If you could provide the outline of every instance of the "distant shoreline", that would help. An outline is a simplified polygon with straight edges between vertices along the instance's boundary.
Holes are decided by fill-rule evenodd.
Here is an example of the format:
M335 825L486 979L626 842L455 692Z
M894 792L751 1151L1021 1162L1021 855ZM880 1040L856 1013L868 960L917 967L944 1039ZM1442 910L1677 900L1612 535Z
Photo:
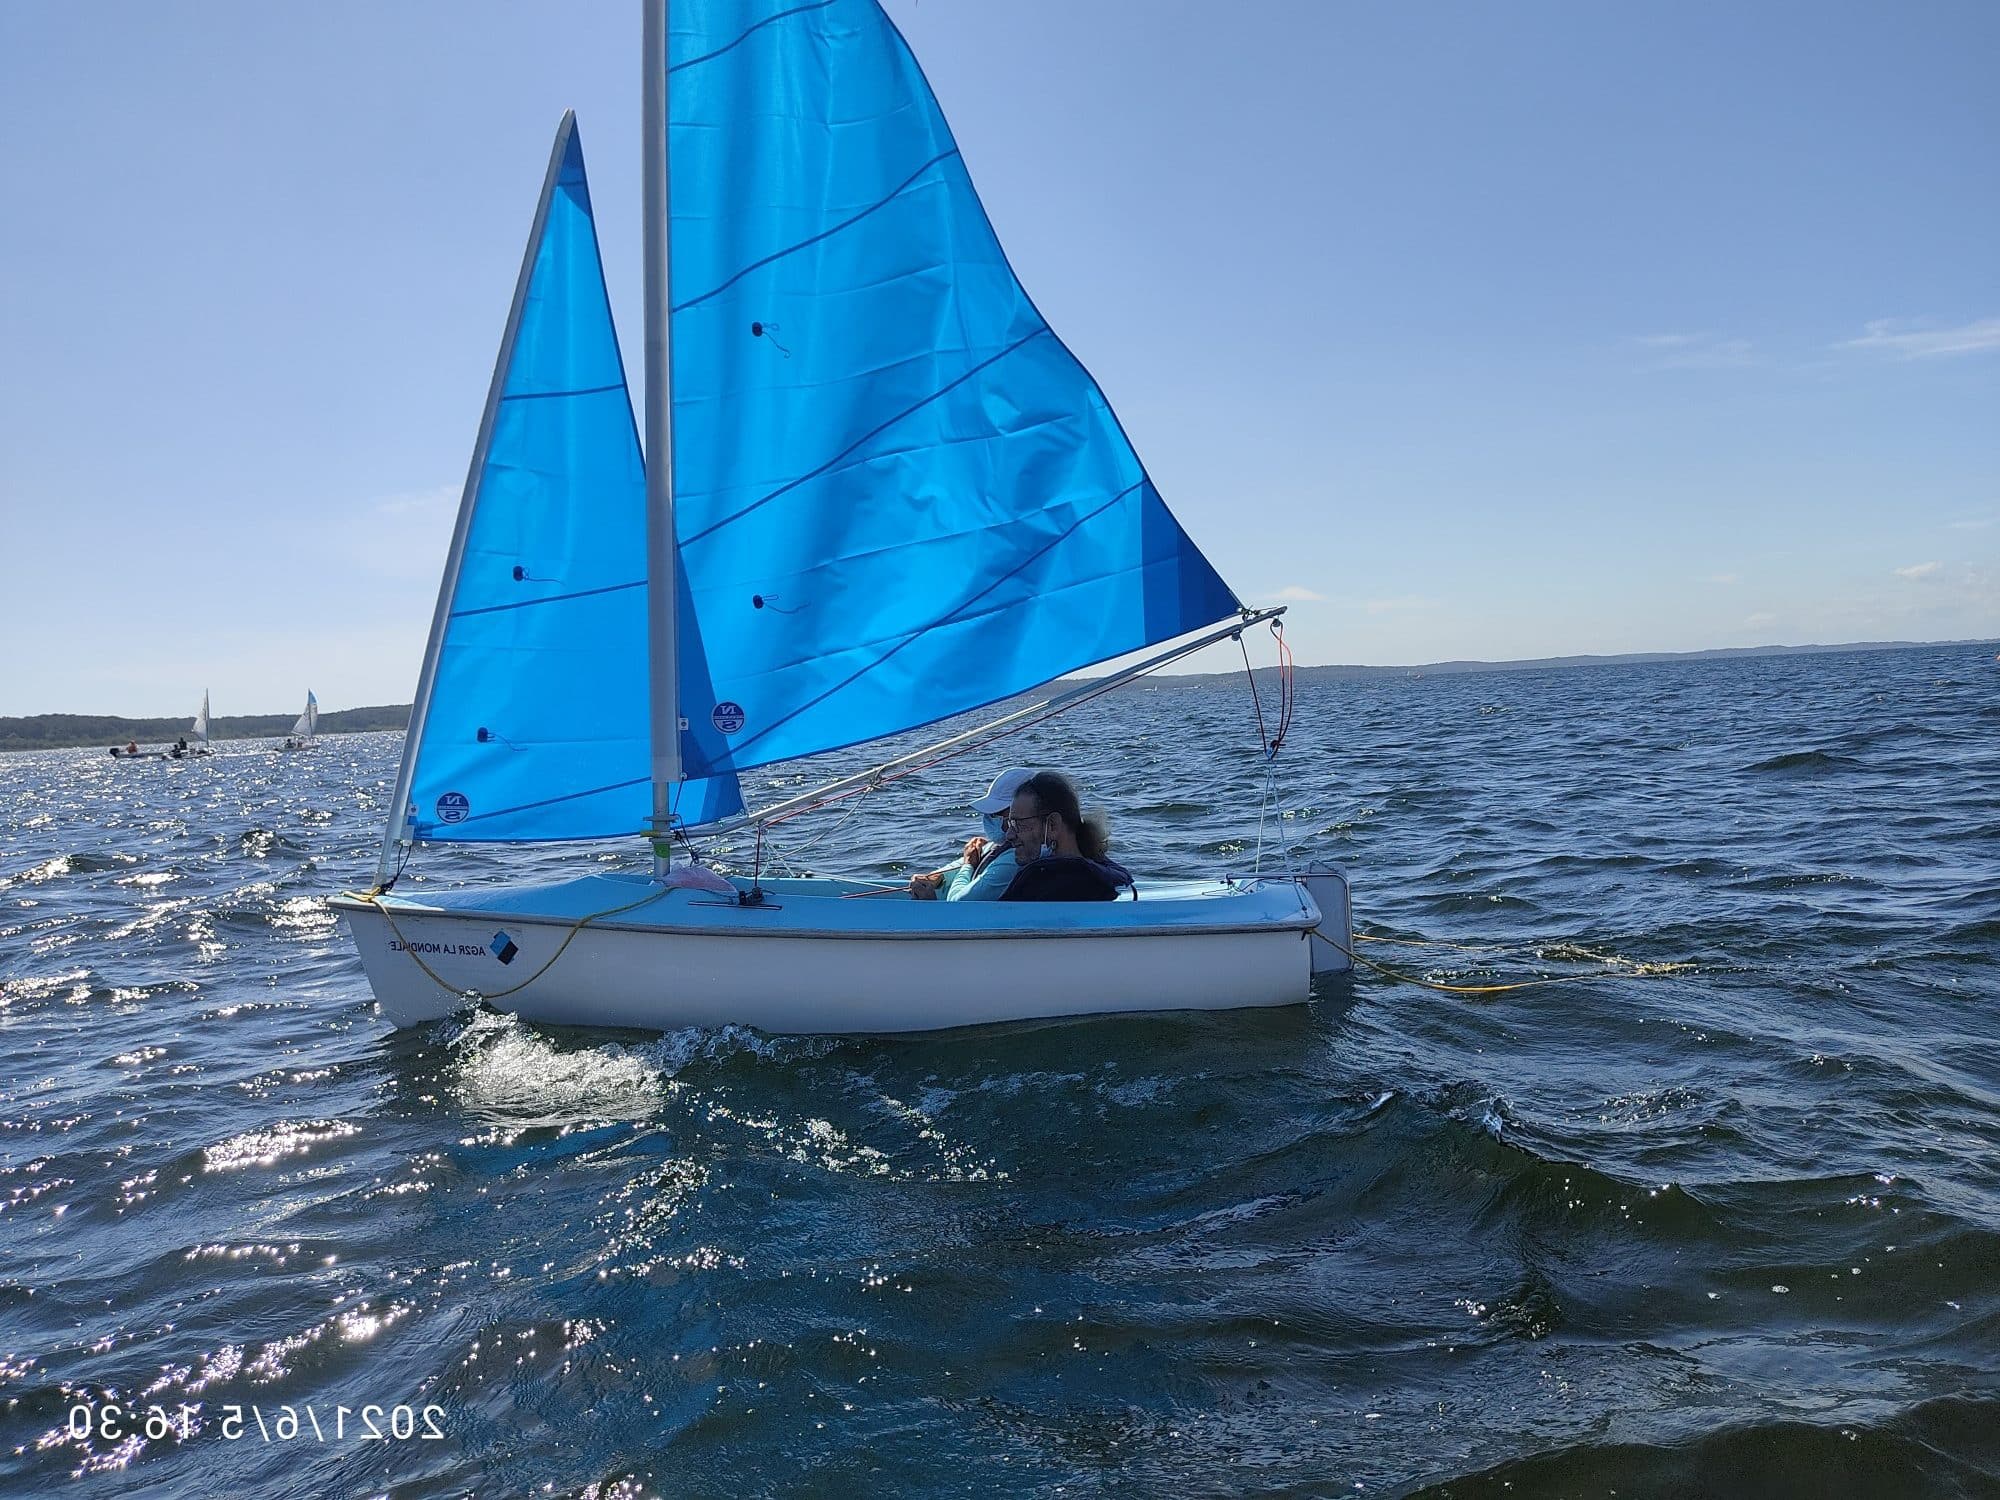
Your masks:
M1336 665L1298 666L1298 675L1342 679L1384 678L1686 662L1714 661L1764 657L1961 648L2000 648L2000 637L1923 642L1907 641L1876 641L1833 644L1771 645L1678 652L1629 653L1610 655L1578 655L1501 661L1457 660L1398 666ZM1178 674L1183 680L1238 676L1240 672L1227 672Z
M105 748L137 741L142 748L173 743L191 732L189 716L138 719L103 715L48 714L23 717L0 717L0 752L87 747ZM408 724L410 705L354 708L319 715L318 735L404 729ZM278 739L291 735L298 716L294 713L210 718L211 744L237 740Z
M2000 647L2000 638L1933 642L1885 641L1790 646L1774 645L1693 651L1582 655L1501 661L1459 660L1396 666L1330 664L1296 668L1307 679L1352 680L1723 660L1777 656L1929 649ZM172 742L188 732L186 717L137 719L100 715L47 714L22 717L0 717L0 752ZM320 735L406 729L411 705L385 705L322 713L319 720ZM291 734L296 715L288 713L211 719L212 741L275 739ZM1173 674L1167 681L1198 681L1239 675L1233 671Z

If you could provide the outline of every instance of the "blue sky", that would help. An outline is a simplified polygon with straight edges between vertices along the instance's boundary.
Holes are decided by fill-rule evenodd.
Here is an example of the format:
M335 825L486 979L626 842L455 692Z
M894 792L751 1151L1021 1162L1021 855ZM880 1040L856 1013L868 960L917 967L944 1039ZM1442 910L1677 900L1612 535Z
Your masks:
M1409 662L1819 641L2000 637L2000 6L1967 4L1183 3L1179 0L887 0L930 75L1003 242L1038 307L1101 381L1170 505L1244 597L1295 600L1290 633L1301 662ZM0 712L188 713L208 687L218 714L288 711L311 684L326 707L408 700L505 310L557 117L578 109L613 295L635 373L638 289L636 4L15 3L0 6L0 196L0 579L12 625L0 661Z

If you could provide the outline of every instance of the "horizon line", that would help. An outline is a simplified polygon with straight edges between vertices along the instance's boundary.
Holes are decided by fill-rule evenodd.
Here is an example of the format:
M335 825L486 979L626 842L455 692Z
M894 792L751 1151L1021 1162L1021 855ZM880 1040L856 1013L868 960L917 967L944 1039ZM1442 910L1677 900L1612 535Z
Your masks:
M1610 664L1800 652L1822 653L1849 650L1887 650L2000 645L2000 635L1928 641L1882 640L1840 642L1770 643L1751 646L1700 648L1672 651L1584 652L1524 658L1447 658L1421 662L1389 663L1318 662L1294 664L1297 671L1416 672L1428 670L1515 669L1554 665ZM47 710L28 714L0 714L0 721L42 719L59 717L140 720L175 719L189 717L180 713L135 715L75 710ZM322 719L338 714L411 708L411 703L380 703L321 710ZM213 723L289 716L292 710L212 715ZM1163 673L1158 675L1178 677L1235 676L1236 669ZM1096 680L1093 672L1075 671L1050 682ZM1256 667L1256 671L1276 670L1269 665Z

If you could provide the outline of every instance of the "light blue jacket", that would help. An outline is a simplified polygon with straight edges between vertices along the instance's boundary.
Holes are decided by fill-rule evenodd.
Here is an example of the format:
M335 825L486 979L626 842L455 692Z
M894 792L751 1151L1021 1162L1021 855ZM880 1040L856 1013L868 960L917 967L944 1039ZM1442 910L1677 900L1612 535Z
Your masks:
M968 900L998 900L1021 867L1015 859L1015 851L1007 849L988 862L985 868L975 875L963 859L945 868L946 880L940 896L947 901Z

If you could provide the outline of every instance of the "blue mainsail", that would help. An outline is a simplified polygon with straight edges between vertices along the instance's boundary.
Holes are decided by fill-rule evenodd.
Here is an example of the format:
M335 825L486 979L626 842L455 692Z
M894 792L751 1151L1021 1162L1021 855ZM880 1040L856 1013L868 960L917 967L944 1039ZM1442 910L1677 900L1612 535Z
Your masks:
M447 617L419 726L408 805L412 836L426 840L503 842L631 835L643 830L651 810L644 469L605 286L580 144L567 115L559 129L528 255L531 266L495 375L495 390L464 504L465 541L458 567L442 583ZM685 783L675 812L690 825L726 816L742 807L732 774Z
M691 827L741 811L737 770L865 742L999 701L1071 671L1214 624L1242 607L1160 499L1099 388L1035 309L1011 271L922 72L876 0L675 0L670 38L672 343L682 784L675 815ZM442 588L443 631L420 688L408 806L410 838L499 842L632 835L650 814L645 472L606 292L579 142L564 117L459 522L465 538Z
M683 604L680 658L684 761L690 775L718 774L883 737L1009 697L1072 670L1163 641L1226 618L1241 605L1167 510L1093 379L1048 327L1013 275L921 69L875 0L674 0L669 24L674 471Z

